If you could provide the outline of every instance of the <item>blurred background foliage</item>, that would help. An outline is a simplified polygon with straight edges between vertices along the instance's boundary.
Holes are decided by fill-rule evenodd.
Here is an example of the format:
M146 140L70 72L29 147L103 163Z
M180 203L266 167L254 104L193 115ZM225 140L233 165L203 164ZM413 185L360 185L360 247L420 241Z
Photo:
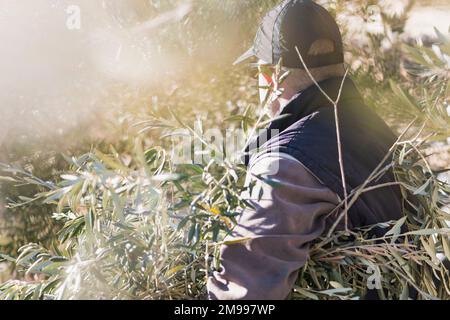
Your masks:
M218 244L233 223L236 214L245 204L240 197L245 167L213 161L196 165L174 166L170 161L174 146L174 130L182 128L198 133L207 128L245 128L247 133L267 119L258 108L257 93L253 71L246 66L231 67L233 60L251 44L260 17L278 1L247 0L243 1L198 0L190 2L192 9L177 22L152 29L151 41L157 44L159 55L171 57L164 73L151 75L159 84L114 82L112 95L104 103L111 102L112 109L97 113L66 132L43 137L18 130L11 130L1 146L0 162L4 163L0 187L0 243L0 280L13 279L0 286L0 298L61 298L65 299L92 298L120 299L201 298L205 297L205 278L217 265ZM413 193L421 199L420 205L404 221L387 223L382 226L393 230L385 241L393 246L377 247L364 237L366 230L360 230L353 239L341 233L319 240L291 297L301 299L353 299L364 295L367 266L384 275L385 298L407 298L411 288L417 290L422 298L449 298L448 273L436 255L450 256L448 222L449 189L446 171L450 165L448 141L450 134L449 98L450 43L448 30L439 30L419 40L409 36L406 29L408 18L417 3L410 1L320 1L337 17L345 36L347 66L366 100L403 138L392 151L392 162L405 193ZM147 21L153 21L187 1L134 1L136 11L124 16L119 2L110 2L107 8L118 25L127 30ZM413 233L405 236L405 246L392 245L391 239L400 237L398 228L407 223ZM147 42L147 35L132 33L138 41ZM211 147L206 142L205 150L211 153Z

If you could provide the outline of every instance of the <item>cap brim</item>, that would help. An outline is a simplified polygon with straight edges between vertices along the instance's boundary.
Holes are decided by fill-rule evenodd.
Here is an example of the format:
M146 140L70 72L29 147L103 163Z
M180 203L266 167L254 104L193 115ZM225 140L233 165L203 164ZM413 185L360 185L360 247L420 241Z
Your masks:
M234 65L235 65L239 64L248 59L255 56L255 51L253 47L251 48L236 60L233 64Z

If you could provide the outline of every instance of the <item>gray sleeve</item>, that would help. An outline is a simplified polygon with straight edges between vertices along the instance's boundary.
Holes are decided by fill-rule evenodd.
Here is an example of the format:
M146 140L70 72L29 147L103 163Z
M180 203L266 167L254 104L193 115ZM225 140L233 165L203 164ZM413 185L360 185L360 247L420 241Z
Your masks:
M255 208L244 210L238 220L238 224L233 230L232 235L226 237L226 241L242 238L250 238L242 242L221 246L220 251L221 271L215 271L209 278L207 284L209 298L223 300L281 300L287 298L298 275L298 271L305 263L308 257L310 242L320 236L326 228L326 215L335 209L338 202L338 196L323 185L298 161L274 155L261 158L251 167L247 182L255 180L256 184L251 194L247 196ZM253 177L257 175L264 175L277 182L268 184Z

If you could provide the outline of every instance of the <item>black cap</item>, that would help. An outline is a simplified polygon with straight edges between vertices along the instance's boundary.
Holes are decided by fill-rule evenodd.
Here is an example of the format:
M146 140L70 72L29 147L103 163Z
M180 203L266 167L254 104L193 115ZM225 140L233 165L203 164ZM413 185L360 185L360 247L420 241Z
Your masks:
M310 0L285 0L269 12L263 19L255 39L253 47L233 63L237 64L251 57L255 56L270 64L276 64L282 59L283 67L304 69L303 65L295 47L297 47L307 67L312 68L342 63L344 62L342 38L338 25L329 12L321 6Z

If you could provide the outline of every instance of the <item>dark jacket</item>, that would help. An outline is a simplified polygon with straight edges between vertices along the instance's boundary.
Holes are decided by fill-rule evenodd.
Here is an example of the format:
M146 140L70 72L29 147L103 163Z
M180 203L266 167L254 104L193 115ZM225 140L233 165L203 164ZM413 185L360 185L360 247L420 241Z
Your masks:
M282 118L271 123L266 134L271 138L263 147L268 152L276 151L286 153L294 157L305 166L329 188L344 199L339 160L334 108L330 101L314 85L303 91L284 108L281 114ZM348 193L361 186L388 153L397 138L388 126L376 113L366 106L352 80L346 79L338 106L338 111L344 167ZM364 193L349 210L349 226L354 227L361 227L402 218L402 198L398 186L390 186ZM332 78L318 84L332 98L336 100L343 78ZM395 181L392 169L387 172L371 183L367 187L388 183ZM281 133L274 137L270 137L272 130L277 130ZM381 231L377 230L377 235L381 235ZM389 157L387 163L393 158Z
M311 243L329 229L336 219L330 215L344 196L339 165L334 108L315 85L299 93L282 111L284 118L274 121L248 148L249 153L254 145L262 144L265 137L269 137L269 141L262 146L262 150L248 160L249 170L246 184L254 186L241 196L253 205L243 211L233 232L226 237L227 242L220 247L221 267L208 278L208 294L211 299L284 299L290 292L298 276L299 269L307 262ZM362 185L382 160L395 142L396 137L382 120L366 106L352 81L346 80L338 108L348 192ZM398 187L386 187L363 194L349 211L349 228L355 228L398 219L402 216L402 200ZM319 84L334 99L343 80L338 78L324 81ZM390 170L368 186L393 182L395 178ZM377 291L370 290L364 299L378 299ZM382 236L386 229L379 228L374 230L374 235ZM263 183L258 177L273 179L276 183ZM274 131L278 131L274 137L269 136ZM342 230L342 222L337 229Z

